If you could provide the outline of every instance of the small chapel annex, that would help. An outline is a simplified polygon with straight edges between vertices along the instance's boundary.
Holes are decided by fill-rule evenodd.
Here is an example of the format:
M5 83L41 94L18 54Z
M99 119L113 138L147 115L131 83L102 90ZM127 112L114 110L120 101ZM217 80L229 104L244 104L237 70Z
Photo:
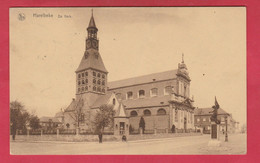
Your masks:
M65 110L63 114L64 118L64 126L71 128L77 128L75 117L76 108L80 105L82 105L81 120L78 124L81 130L90 130L91 128L89 121L94 118L96 112L101 105L106 104L114 105L116 113L114 117L114 125L113 129L115 135L128 134L131 127L131 132L138 132L140 118L143 117L145 121L145 132L149 133L155 131L164 133L166 132L170 132L173 127L175 128L177 132L188 132L194 128L194 112L193 99L190 98L190 79L187 67L182 58L182 63L179 63L177 69L121 80L112 82L108 82L108 72L105 66L100 53L99 52L99 41L97 37L98 30L92 13L89 24L87 28L88 35L85 41L86 45L85 51L78 67L75 72L76 76L75 82L76 84L76 96Z

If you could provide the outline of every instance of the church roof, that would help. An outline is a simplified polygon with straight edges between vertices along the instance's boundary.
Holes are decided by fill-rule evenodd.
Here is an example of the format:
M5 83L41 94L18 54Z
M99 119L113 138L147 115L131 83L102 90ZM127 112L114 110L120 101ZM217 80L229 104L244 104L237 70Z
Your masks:
M170 102L171 96L169 95L165 95L167 96L151 97L144 98L130 99L124 100L122 101L126 109L135 108L149 107L160 106L158 107L162 106L169 105L169 100Z
M172 70L163 72L150 74L136 77L120 80L116 81L108 82L108 85L109 89L113 89L123 87L136 85L141 84L153 82L165 80L172 79L176 78L177 68L176 70Z
M67 111L74 111L76 107L76 105L78 101L77 101L74 99L73 99L69 106L65 109L65 113Z
M213 111L213 108L197 108L194 110L194 114L197 115L210 115L213 113L209 113ZM229 113L228 113L224 110L221 108L219 108L218 111L218 115L228 114L229 116Z
M115 115L115 117L127 117L125 110L125 108L123 104L124 103L120 103Z
M108 93L105 95L103 95L97 98L97 99L91 107L92 108L99 108L100 106L108 103L110 98L112 94L113 93Z
M82 58L78 68L77 68L76 72L77 72L87 69L91 68L94 69L104 72L108 72L105 67L102 59L98 51L94 49L89 49L85 51L85 53Z
M64 116L64 115L63 111L60 111L56 113L55 116L56 118Z

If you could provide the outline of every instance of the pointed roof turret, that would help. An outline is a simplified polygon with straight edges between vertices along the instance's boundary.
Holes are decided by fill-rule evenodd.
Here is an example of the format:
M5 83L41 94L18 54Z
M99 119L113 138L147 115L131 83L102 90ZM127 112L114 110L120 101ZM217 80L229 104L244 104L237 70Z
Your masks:
M127 117L125 110L125 108L122 102L120 102L119 106L116 112L115 117Z
M92 14L89 24L88 28L97 28L95 24L95 22L93 14L93 8L92 10Z
M178 70L177 75L181 75L188 79L189 80L190 80L189 75L189 74L186 64L184 62L184 55L182 52L182 62L178 64Z

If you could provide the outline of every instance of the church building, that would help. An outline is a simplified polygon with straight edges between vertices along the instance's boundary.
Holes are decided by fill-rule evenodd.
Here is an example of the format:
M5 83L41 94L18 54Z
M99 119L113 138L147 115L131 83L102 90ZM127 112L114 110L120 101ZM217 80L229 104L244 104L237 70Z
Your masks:
M114 117L114 122L113 131L115 135L122 134L129 134L129 131L135 133L139 132L139 123L142 116L145 122L145 129L144 133L154 133L154 131L164 133L171 132L173 127L175 132L188 132L194 128L194 112L193 99L190 98L190 84L191 80L189 76L188 70L183 58L176 68L176 69L158 73L151 74L112 82L108 82L108 71L106 68L99 50L100 46L97 37L98 30L92 13L87 31L88 33L85 43L85 51L78 67L75 72L76 76L75 80L76 86L76 97L64 111L64 126L68 128L75 128L79 127L82 130L91 130L91 125L90 121L95 117L95 114L101 105L108 104L114 105L114 109L116 113Z

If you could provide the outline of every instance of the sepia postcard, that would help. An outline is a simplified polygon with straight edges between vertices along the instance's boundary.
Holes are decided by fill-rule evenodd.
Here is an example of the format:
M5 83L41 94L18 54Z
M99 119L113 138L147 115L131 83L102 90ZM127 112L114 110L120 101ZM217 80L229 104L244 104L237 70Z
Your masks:
M10 56L10 155L177 155L181 154L190 155L243 155L247 153L247 129L246 50L246 7L240 7L62 7L49 7L33 8L18 7L9 9Z

